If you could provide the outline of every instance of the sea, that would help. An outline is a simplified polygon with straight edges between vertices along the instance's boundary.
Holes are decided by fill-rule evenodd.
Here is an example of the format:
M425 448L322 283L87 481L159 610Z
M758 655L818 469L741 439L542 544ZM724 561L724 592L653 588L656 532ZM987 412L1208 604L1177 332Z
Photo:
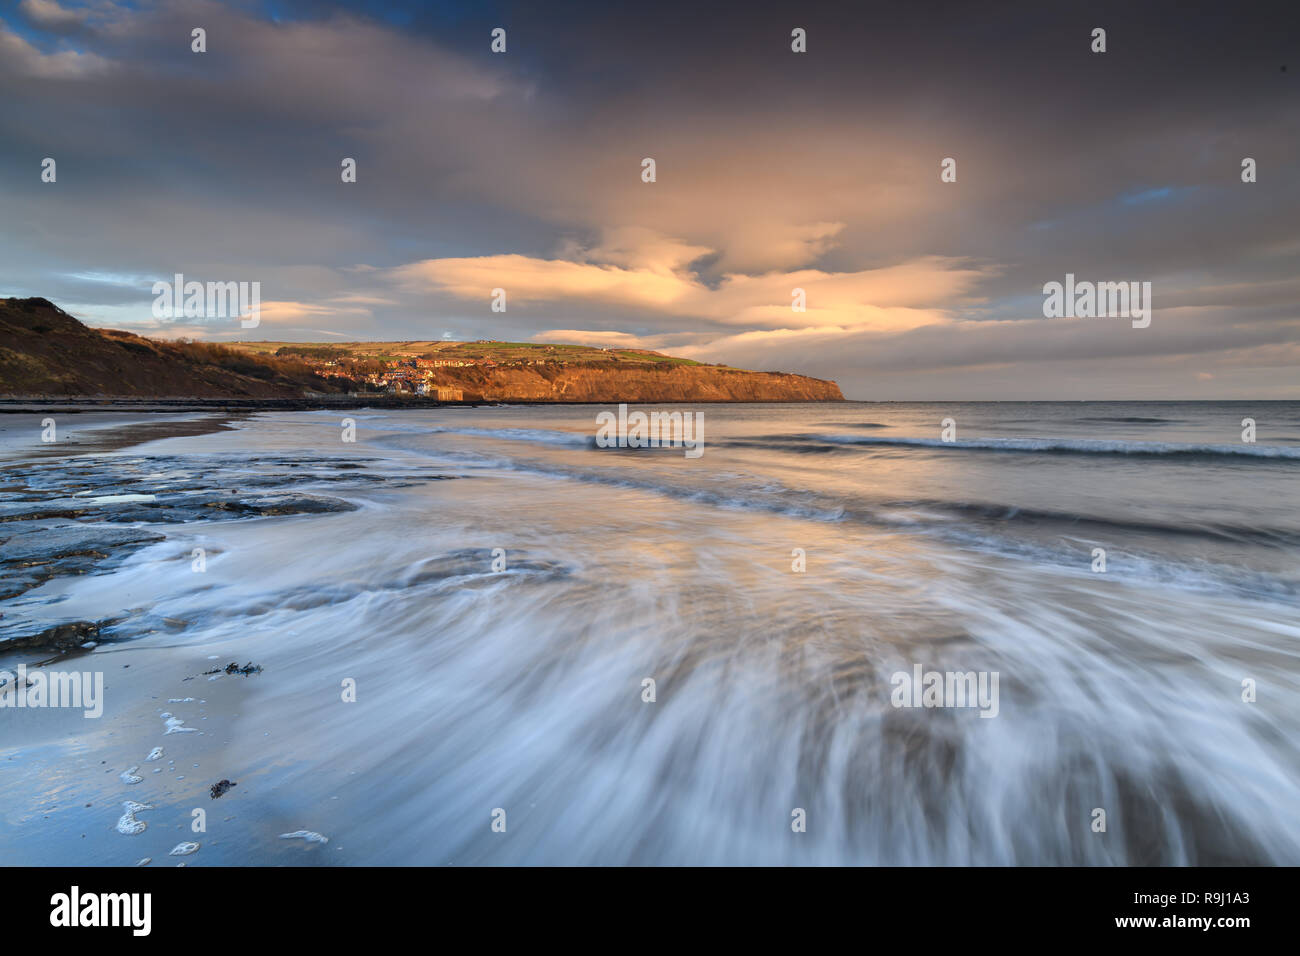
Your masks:
M106 553L0 602L0 671L25 664L105 674L104 714L0 709L0 863L174 866L173 844L199 842L186 864L421 865L1187 865L1300 863L1300 402L857 403L654 406L700 416L704 449L599 447L597 415L616 406L512 406L251 413L212 430L105 449L92 439L124 425L113 417L64 416L62 445L41 442L41 414L0 420L0 527L46 534L90 527L136 534L128 553ZM76 621L100 623L100 634L70 655L15 648L13 638ZM149 827L124 833L125 815Z

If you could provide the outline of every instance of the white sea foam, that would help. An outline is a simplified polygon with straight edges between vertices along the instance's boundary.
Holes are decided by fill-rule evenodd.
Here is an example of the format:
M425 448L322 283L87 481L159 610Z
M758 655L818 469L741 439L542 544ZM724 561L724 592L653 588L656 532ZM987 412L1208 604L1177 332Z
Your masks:
M123 802L123 814L118 821L116 827L118 832L124 835L136 835L144 831L147 827L147 823L136 819L135 814L147 810L154 809L151 805L144 804L129 800Z
M192 733L197 732L195 728L191 728L184 726L185 721L181 719L173 717L167 717L165 724L164 736L179 733Z

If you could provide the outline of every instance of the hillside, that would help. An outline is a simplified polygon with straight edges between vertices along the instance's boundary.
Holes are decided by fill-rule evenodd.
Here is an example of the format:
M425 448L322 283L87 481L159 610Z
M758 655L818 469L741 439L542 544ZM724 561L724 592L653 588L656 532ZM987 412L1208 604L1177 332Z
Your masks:
M0 395L151 397L176 396L201 397L293 398L307 391L342 391L342 386L322 378L304 364L262 357L204 343L169 342L147 339L124 331L91 329L43 298L0 299Z
M241 342L231 346L252 354L307 361L325 375L343 375L372 387L390 389L422 382L432 395L436 388L469 401L609 402L736 401L812 401L843 400L835 383L780 372L758 372L702 363L645 349L608 349L577 345L482 341L476 342L404 341L337 343Z
M286 356L291 355L324 360L345 358L380 361L423 358L449 360L491 360L501 364L552 361L612 363L623 362L696 366L704 364L690 359L669 356L659 352L643 349L606 349L592 346L494 341L460 342L437 340L418 341L340 342L319 343L255 341L233 343L233 347L256 354Z
M436 341L335 343L237 342L226 345L152 340L122 331L90 329L45 299L0 299L0 395L289 399L310 393L420 395L467 401L612 402L737 401L741 402L836 401L844 399L834 382L778 372L758 372L704 364L651 351L550 344L491 342L457 343Z

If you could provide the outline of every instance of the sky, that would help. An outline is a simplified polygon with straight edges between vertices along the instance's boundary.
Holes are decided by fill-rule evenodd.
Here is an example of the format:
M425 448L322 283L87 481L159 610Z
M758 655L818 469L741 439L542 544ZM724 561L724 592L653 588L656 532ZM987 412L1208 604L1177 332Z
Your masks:
M378 3L0 0L0 296L44 296L87 323L166 337L319 341L427 339L562 342L651 348L703 361L835 379L848 398L873 400L1300 399L1300 56L1294 4L1226 3L630 3ZM233 318L154 318L152 285L179 272L188 280L260 282L261 325L245 330ZM1150 282L1153 320L1143 329L1123 317L1045 318L1045 283ZM206 53L192 51L193 29L206 31ZM356 182L343 182L343 159L356 160ZM505 311L492 311L493 289L505 289ZM55 159L55 182L42 181L44 159ZM806 53L792 50L794 29L805 31ZM495 28L505 30L505 52L491 50ZM1255 182L1242 182L1245 158L1255 160ZM1105 29L1105 52L1093 52L1095 28ZM954 159L955 182L941 177L943 160Z

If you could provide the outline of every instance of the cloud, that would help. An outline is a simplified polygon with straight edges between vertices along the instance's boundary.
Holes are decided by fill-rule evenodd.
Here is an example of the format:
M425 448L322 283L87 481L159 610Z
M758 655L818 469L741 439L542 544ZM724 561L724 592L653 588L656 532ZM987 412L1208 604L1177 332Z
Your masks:
M623 332L568 329L555 329L541 332L532 337L532 341L562 343L614 348L636 348L657 350L663 346L664 336L640 336Z
M949 321L951 315L942 307L966 296L980 279L997 272L991 267L975 268L963 260L933 256L877 269L835 274L813 269L755 275L726 274L714 285L707 284L687 264L711 250L641 230L619 230L605 244L583 252L585 259L610 258L613 262L534 258L515 254L423 260L391 270L394 281L408 288L441 290L468 302L488 303L494 289L505 289L508 306L579 303L613 309L623 316L690 316L720 325L744 325L767 329L822 328L896 330ZM798 288L804 291L807 310L797 312L792 308Z
M569 255L564 257L590 263L618 266L631 269L643 269L657 273L666 274L679 272L695 261L715 253L710 246L694 245L642 226L623 226L605 229L600 243L590 248L585 248L573 243L569 244Z
M818 222L805 224L774 221L749 223L729 235L725 252L720 261L720 267L733 269L739 272L763 272L798 267L814 262L836 245L836 238L847 225L842 222Z
M87 10L76 10L63 7L54 0L22 0L18 6L19 10L32 24L52 32L74 32L82 27L88 16Z
M110 61L93 53L67 50L51 53L43 53L27 41L10 30L0 21L0 75L7 71L41 80L73 80L84 79L106 72L113 67Z
M320 304L296 301L266 301L261 303L260 314L262 322L272 324L299 321L308 317L330 317L344 315L370 315L369 309L357 307L338 308Z

